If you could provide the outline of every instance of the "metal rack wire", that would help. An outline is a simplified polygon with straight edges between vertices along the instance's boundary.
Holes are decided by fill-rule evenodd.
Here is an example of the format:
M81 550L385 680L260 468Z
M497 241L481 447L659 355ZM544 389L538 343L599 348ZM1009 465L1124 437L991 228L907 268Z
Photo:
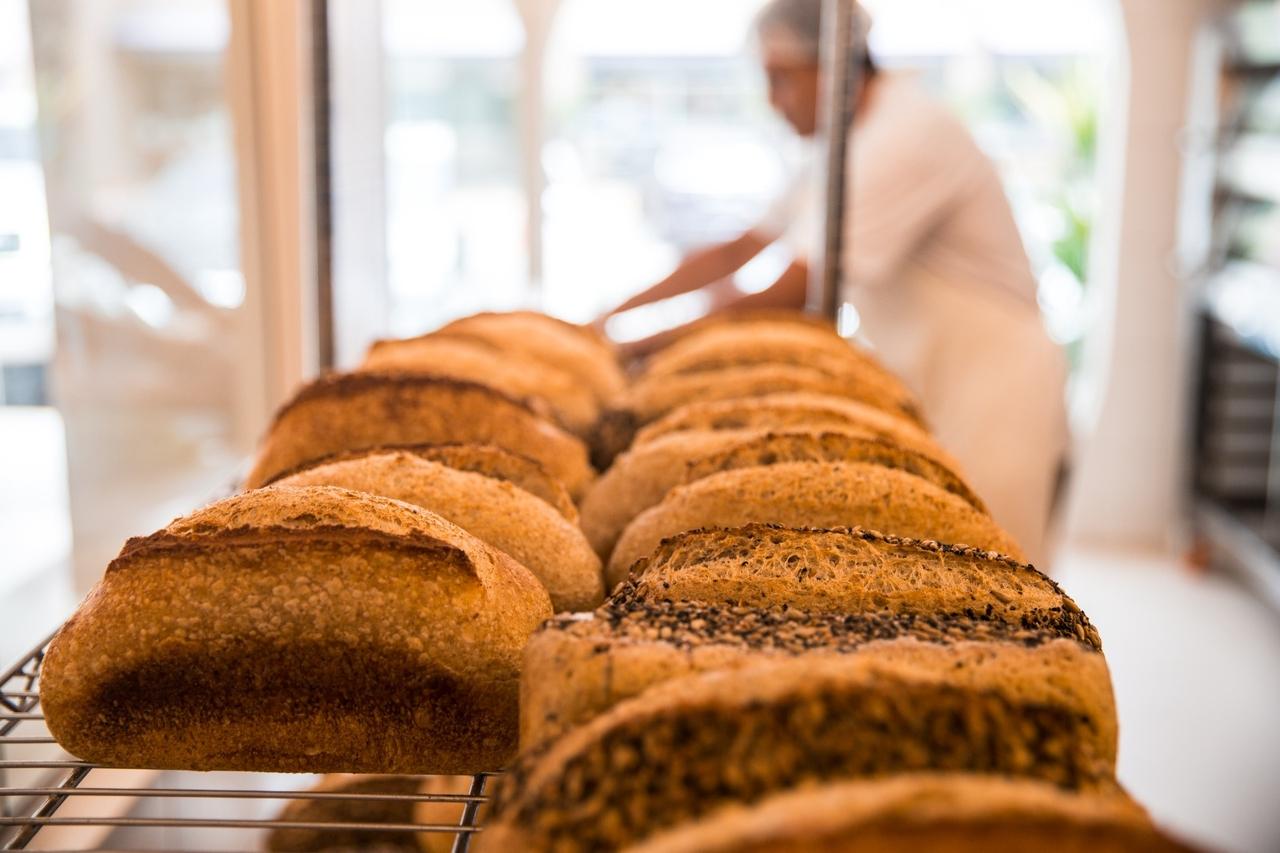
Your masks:
M321 833L366 833L393 840L411 834L431 834L451 841L453 853L466 853L472 835L479 831L478 814L491 773L475 775L466 794L380 794L293 790L312 778L279 774L218 774L107 769L68 756L49 734L39 708L39 680L47 639L0 676L0 850L44 847L42 833L60 835L54 842L60 849L93 849L110 839L111 849L162 850L182 849L261 850L268 831L305 830ZM283 803L328 800L387 804L429 802L462 806L458 824L293 821L262 816L278 812ZM209 784L227 778L232 784Z

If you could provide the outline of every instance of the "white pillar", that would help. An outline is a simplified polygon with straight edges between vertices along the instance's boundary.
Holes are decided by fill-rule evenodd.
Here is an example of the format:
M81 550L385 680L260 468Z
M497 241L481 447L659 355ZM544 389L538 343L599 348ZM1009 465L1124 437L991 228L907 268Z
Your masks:
M1070 508L1069 533L1074 539L1139 546L1170 547L1181 515L1186 443L1187 310L1189 301L1177 272L1176 256L1183 163L1179 145L1187 119L1195 36L1214 3L1209 0L1120 0L1128 44L1128 81L1116 114L1124 129L1101 154L1103 188L1092 279L1098 303L1112 306L1110 321L1092 335L1086 349L1086 372L1094 376L1099 394L1077 406L1080 447Z

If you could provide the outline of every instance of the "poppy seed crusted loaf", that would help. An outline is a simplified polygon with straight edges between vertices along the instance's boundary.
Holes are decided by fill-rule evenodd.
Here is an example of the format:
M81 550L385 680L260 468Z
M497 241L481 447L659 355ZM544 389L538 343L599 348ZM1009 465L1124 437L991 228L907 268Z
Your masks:
M492 821L478 843L478 850L588 850L624 848L666 828L707 815L723 804L756 802L776 792L811 784L920 771L991 773L1043 781L1068 790L1100 790L1112 784L1106 760L1097 755L1089 725L1074 709L1038 698L1016 668L1002 667L998 656L1019 650L999 644L986 664L959 671L948 662L926 657L889 663L866 656L807 656L697 675L658 685L538 750L526 753L497 787Z
M624 579L634 562L650 554L664 538L689 530L710 527L739 527L753 523L769 523L792 527L834 528L859 526L892 535L976 547L1021 559L1022 553L1011 537L986 515L959 498L924 479L903 471L861 462L794 462L723 471L671 490L660 503L644 511L627 526L612 553L606 569L606 587L611 589Z
M330 454L396 444L436 443L471 443L492 444L536 460L553 477L560 481L575 499L581 496L594 476L583 444L522 402L483 384L441 377L370 372L325 376L303 388L276 416L245 485L255 489L287 469Z
M526 649L521 691L521 742L524 749L558 735L657 683L689 673L748 664L759 657L830 652L898 655L921 644L980 648L982 644L1013 644L1029 651L1005 659L1047 680L1062 701L1073 705L1092 720L1099 755L1115 760L1116 716L1109 676L1096 631L1076 605L1053 582L1033 568L977 551L895 538L864 531L794 530L757 525L742 529L694 531L665 541L655 556L637 566L637 574L593 614L557 617L532 636Z
M528 569L437 516L402 502L329 487L271 488L232 497L178 520L152 536L130 540L79 609L51 641L42 670L40 697L50 731L65 749L82 759L114 767L287 772L470 773L500 767L512 756L516 745L519 666L526 638L553 613L545 591Z
M569 522L578 523L578 511L562 483L548 475L540 464L529 458L493 445L471 444L411 444L385 446L332 454L309 461L279 474L263 485L268 485L319 466L391 452L408 453L428 461L439 463L460 471L468 471L508 482L550 504Z
M1144 810L1121 791L1071 792L1040 782L989 775L923 773L841 783L779 794L751 807L730 806L703 820L655 836L650 842L628 849L628 853L810 853L902 853L906 851L935 851L939 853L977 853L1051 850L1066 853L1189 853L1190 848L1159 833Z
M544 584L556 612L588 609L599 604L603 596L602 565L579 528L565 519L550 505L506 481L436 463L407 452L391 451L322 465L281 480L278 486L334 486L400 500L432 511L486 543L505 552L530 570Z

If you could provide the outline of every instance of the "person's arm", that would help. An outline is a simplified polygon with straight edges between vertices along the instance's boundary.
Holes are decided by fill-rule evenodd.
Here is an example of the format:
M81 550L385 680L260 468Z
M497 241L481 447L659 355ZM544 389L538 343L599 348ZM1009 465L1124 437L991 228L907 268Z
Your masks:
M731 241L698 250L692 253L666 278L603 315L602 319L648 304L704 288L735 273L761 252L770 242L767 237L753 230Z
M801 310L805 306L809 274L808 264L802 260L795 260L770 287L757 293L745 294L735 290L732 294L717 295L709 314L768 309L782 309ZM657 334L641 340L620 345L625 354L634 358L642 358L668 345L678 337L690 323Z

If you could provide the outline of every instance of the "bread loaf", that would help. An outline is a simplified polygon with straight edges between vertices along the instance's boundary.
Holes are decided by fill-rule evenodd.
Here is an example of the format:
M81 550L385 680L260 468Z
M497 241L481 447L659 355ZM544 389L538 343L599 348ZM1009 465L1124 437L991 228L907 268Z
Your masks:
M402 502L328 487L271 487L221 501L179 520L152 536L130 540L85 601L51 641L42 670L40 698L51 734L73 755L99 764L137 768L295 772L471 773L503 766L516 746L519 661L526 639L552 612L546 592L526 568L437 516Z
M674 433L637 446L618 457L608 471L595 482L582 503L582 526L597 553L606 559L628 523L646 509L660 502L671 488L728 469L802 461L866 461L915 474L960 497L982 513L986 508L964 481L942 463L912 449L877 439L871 431L862 431L857 425L842 425L831 430L819 432L793 427L785 431L740 430L688 431Z
M602 565L579 528L562 517L553 507L511 483L468 471L461 471L407 452L390 450L321 465L278 481L280 486L333 486L400 500L434 512L484 542L508 554L530 570L546 588L555 611L586 610L599 604L603 594Z
M277 822L316 824L342 823L385 825L408 825L414 822L414 797L423 783L416 777L336 774L325 777L308 792L329 795L355 795L349 799L304 797L290 801L275 818ZM384 849L402 851L418 851L416 832L341 828L316 829L284 826L270 830L264 847L274 853L320 853L324 851Z
M910 393L895 380L877 371L869 370L857 378L830 376L812 368L788 365L764 364L668 376L653 376L640 379L618 398L601 416L593 441L596 462L602 467L630 445L638 430L681 406L695 402L748 398L783 392L808 392L849 398L904 418L921 423L920 408Z
M1069 790L1101 790L1114 785L1105 759L1095 753L1096 736L1075 709L1049 702L1026 670L1001 659L1018 651L1003 643L980 665L922 654L917 660L882 661L870 655L808 656L697 675L658 685L551 743L546 749L525 754L498 786L491 819L477 850L613 850L711 813L724 804L756 802L774 793L813 784L920 771L989 773L1042 781Z
M671 490L660 503L644 511L627 526L610 557L606 572L606 588L611 589L624 579L634 562L651 553L664 538L689 530L707 527L739 527L753 523L771 523L791 527L837 528L857 526L893 535L978 547L1020 560L1024 557L1015 542L994 522L962 499L913 474L873 464L857 462L826 463L798 462L723 471Z
M653 356L646 365L643 375L647 377L667 376L770 363L812 367L830 375L858 377L868 370L890 375L870 354L838 337L828 329L803 324L768 322L718 325L686 336Z
M1052 850L1061 853L1189 853L1190 848L1162 834L1137 804L1121 791L1070 792L1042 782L990 775L923 773L847 782L775 795L752 807L728 806L705 819L662 833L628 853L835 853L900 853L904 851L935 851L939 853L979 853Z
M579 518L578 510L561 482L551 477L540 464L529 458L493 445L462 444L410 444L385 446L331 454L311 460L277 475L263 485L270 485L293 475L319 466L391 452L406 453L462 471L470 471L491 478L506 481L552 505L566 520L576 524Z
M446 378L382 373L332 374L307 385L278 413L264 441L245 486L255 489L286 470L330 454L388 445L426 443L489 443L536 460L576 498L581 497L594 475L584 445L517 399L481 384Z
M749 664L763 657L835 652L887 654L886 644L907 640L960 650L985 644L1016 644L1023 654L1005 656L1030 672L1049 674L1044 686L1089 717L1097 734L1097 754L1114 762L1117 725L1109 675L1095 630L1077 606L1052 581L1031 567L982 552L852 530L797 530L755 525L740 529L694 531L666 540L653 557L639 564L636 575L594 613L558 617L534 634L527 645L521 685L521 743L524 750L559 735L658 683L695 672ZM914 646L897 642L899 651Z
M589 390L574 376L531 356L517 357L481 339L434 333L422 337L400 340L384 340L373 343L361 366L362 371L399 371L449 377L483 383L517 397L539 398L545 402L556 419L562 426L578 435L586 435L593 427L599 415L598 404Z
M781 392L761 396L689 403L674 410L639 430L634 440L636 446L674 432L701 430L746 429L829 428L848 427L868 430L878 436L931 456L954 470L960 470L954 460L944 454L934 439L916 422L857 401L837 396L803 392Z
M536 358L574 376L589 388L598 403L603 404L622 391L626 384L626 379L619 365L616 350L608 339L588 327L575 325L535 312L480 313L449 323L441 331L448 334L481 339L510 354Z

